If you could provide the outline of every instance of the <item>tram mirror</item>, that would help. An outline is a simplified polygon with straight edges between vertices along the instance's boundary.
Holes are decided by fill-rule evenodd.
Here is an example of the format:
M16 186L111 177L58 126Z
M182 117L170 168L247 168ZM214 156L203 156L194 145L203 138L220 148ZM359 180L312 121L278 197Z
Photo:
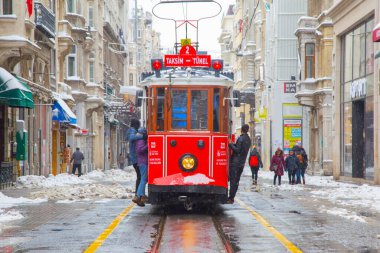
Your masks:
M142 105L143 96L143 92L142 90L138 90L137 92L136 90L135 105L137 107L141 107Z
M241 99L240 92L239 90L233 90L233 100L232 102L234 107L240 107L240 102L241 104L240 97Z

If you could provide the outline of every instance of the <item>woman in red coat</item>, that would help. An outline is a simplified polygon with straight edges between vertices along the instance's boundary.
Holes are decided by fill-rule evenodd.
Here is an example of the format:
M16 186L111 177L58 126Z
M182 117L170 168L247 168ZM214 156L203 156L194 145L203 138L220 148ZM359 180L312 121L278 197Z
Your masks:
M281 185L281 176L285 175L284 174L285 162L283 154L283 151L279 148L278 148L273 156L271 160L270 170L273 171L274 171L274 177L273 184L276 185L276 179L278 176L278 185Z

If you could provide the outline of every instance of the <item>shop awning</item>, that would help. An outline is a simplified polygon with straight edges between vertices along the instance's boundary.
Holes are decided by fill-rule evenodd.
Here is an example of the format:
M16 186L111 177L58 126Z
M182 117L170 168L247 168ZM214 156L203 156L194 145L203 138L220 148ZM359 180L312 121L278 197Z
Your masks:
M67 123L75 126L77 123L77 119L75 115L66 103L59 96L52 94L54 95L54 99L55 101L52 107L53 113L52 120L54 121L58 121L62 123Z
M18 79L14 76L4 69L0 67L0 105L7 105L13 107L34 108L34 104L32 92L26 83Z

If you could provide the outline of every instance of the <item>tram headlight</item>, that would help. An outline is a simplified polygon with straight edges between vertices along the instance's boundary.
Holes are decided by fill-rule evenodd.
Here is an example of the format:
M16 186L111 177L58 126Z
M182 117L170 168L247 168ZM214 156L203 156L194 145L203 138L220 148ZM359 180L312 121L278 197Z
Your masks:
M185 154L180 158L179 163L181 169L186 172L190 172L195 170L197 166L198 162L196 158L196 157L191 154Z

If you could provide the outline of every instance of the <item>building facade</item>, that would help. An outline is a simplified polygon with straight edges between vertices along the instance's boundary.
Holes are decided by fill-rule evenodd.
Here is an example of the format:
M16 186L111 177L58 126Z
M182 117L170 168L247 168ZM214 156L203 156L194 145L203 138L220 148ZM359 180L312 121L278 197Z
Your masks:
M265 6L266 13L265 60L264 80L268 94L261 102L268 100L266 121L267 121L266 129L267 133L261 137L262 146L267 147L264 151L267 164L277 147L283 149L285 154L296 145L301 146L305 146L307 153L308 140L307 131L304 130L305 125L304 112L294 95L296 91L295 87L298 75L297 37L293 34L297 28L297 22L301 16L305 16L307 12L307 1L303 0L275 0L271 3L267 2Z
M334 1L322 1L308 0L308 16L301 17L298 21L298 27L295 33L298 39L298 50L300 69L299 81L297 83L297 93L295 94L299 104L303 106L304 115L303 119L304 125L304 129L309 137L309 141L303 143L308 143L306 149L309 150L308 156L309 162L308 170L313 174L332 175L333 169L332 159L333 139L333 133L332 124L333 120L332 89L332 74L333 46L333 24L330 17L326 16L326 12L332 5Z
M346 178L371 181L380 184L379 155L379 64L378 54L374 57L379 48L374 31L379 21L379 1L368 0L358 1L336 1L326 14L332 18L334 29L334 49L333 53L335 61L333 67L334 109L334 144L333 149L334 179Z
M54 57L55 47L54 43L55 33L55 23L54 6L48 1L42 1L32 6L28 6L25 2L13 1L2 1L0 12L0 65L1 69L0 116L0 156L2 180L13 173L13 179L17 176L31 174L48 175L50 171L51 154L47 151L50 150L52 121L45 118L51 118L51 110L49 106L52 102L50 90L56 86L54 79L55 74L54 63ZM30 94L30 97L24 97L22 93ZM10 86L22 84L18 88ZM13 76L8 73L13 74L16 79L10 80ZM17 93L8 94L12 90Z

